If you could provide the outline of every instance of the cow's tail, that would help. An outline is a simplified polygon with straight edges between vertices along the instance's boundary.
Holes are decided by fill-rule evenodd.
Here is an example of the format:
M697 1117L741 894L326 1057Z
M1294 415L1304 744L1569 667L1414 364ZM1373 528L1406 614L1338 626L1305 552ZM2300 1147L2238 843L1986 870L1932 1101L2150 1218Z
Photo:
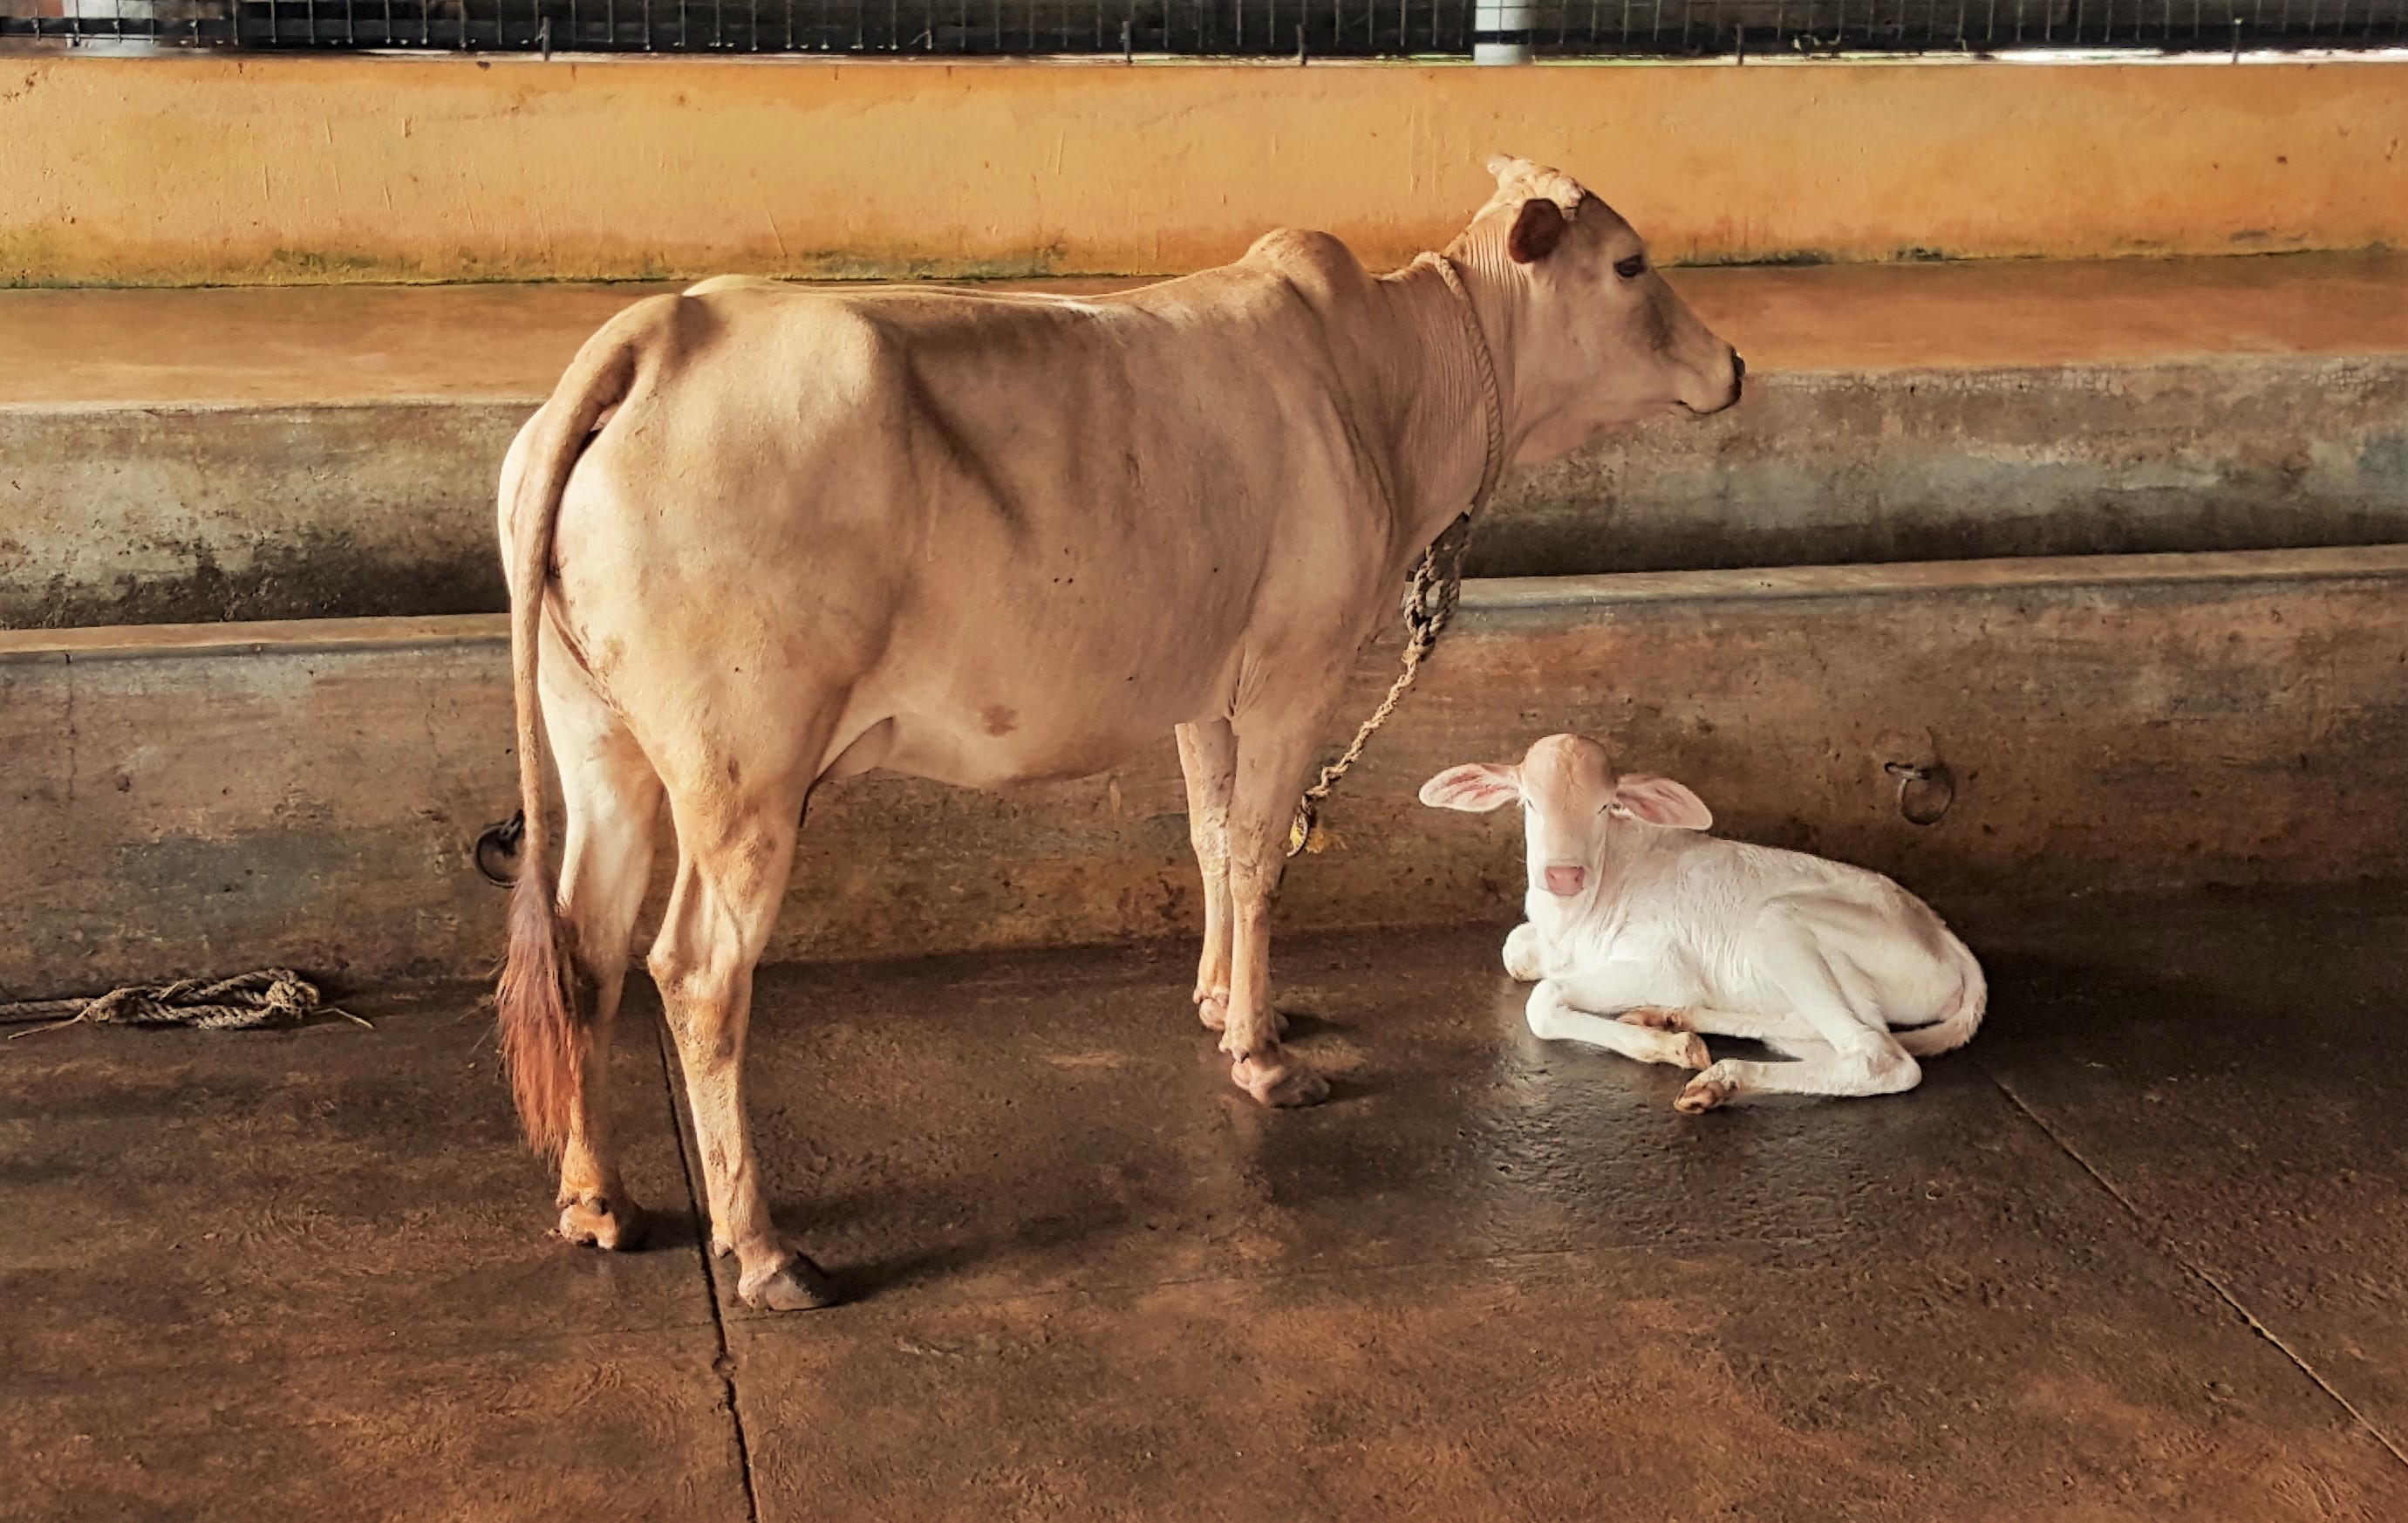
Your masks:
M638 353L634 340L614 326L587 342L535 419L527 436L504 543L511 591L510 647L523 831L509 920L507 954L495 991L500 1044L526 1141L538 1153L557 1157L568 1139L580 1080L586 1023L592 1013L581 1009L574 972L574 928L558 912L548 821L543 796L542 740L538 692L539 636L549 587L557 513L568 476L604 410L625 397Z
M1911 1056L1920 1059L1951 1051L1971 1041L1985 1015L1987 996L1986 979L1975 956L1954 933L1942 928L1949 957L1960 972L1961 989L1956 1008L1937 1023L1892 1032L1895 1040Z

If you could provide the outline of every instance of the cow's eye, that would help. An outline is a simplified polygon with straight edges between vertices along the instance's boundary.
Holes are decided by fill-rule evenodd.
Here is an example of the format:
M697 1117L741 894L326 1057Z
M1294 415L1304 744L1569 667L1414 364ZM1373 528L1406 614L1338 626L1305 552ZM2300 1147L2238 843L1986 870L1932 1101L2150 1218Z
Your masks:
M1621 279L1633 280L1643 274L1647 266L1645 257L1641 255L1633 255L1617 262L1614 266L1615 272Z

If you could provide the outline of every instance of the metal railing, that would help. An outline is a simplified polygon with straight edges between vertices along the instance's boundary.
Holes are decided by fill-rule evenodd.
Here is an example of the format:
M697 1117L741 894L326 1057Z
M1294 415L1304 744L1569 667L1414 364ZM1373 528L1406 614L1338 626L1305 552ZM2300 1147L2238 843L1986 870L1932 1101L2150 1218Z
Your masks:
M1476 41L1519 44L1548 57L1675 57L2114 49L2172 51L2355 50L2408 46L2408 0L1541 0L1514 7L1511 30L1497 30L1497 9L1467 0L0 0L0 38L203 48L967 56L1117 55L1337 57L1468 56Z

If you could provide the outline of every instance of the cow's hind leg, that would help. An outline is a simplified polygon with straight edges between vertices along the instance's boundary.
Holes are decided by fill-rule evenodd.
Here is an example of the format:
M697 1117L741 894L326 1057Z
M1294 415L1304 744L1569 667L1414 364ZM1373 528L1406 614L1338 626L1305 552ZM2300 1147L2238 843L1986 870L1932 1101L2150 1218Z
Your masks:
M801 794L772 790L738 797L722 790L693 805L678 794L671 800L681 855L662 930L650 957L682 1066L709 1204L714 1251L738 1257L740 1297L748 1304L784 1311L822 1306L834 1300L832 1289L817 1265L784 1243L768 1217L746 1114L743 1063L755 964L769 936L788 882L801 812Z
M583 1028L559 1182L560 1234L570 1241L615 1250L640 1245L644 1216L620 1179L609 1114L609 1063L633 927L648 885L662 785L634 740L557 646L540 667L546 730L561 778L566 824L560 884L560 912L574 929L575 962L593 1016Z

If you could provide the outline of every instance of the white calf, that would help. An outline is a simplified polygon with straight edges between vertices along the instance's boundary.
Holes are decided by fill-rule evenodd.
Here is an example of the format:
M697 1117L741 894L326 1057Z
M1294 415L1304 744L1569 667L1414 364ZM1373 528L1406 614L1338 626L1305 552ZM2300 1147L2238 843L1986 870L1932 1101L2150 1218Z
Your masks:
M1504 966L1515 979L1535 980L1526 1019L1538 1037L1584 1041L1641 1060L1700 1068L1675 1103L1694 1114L1751 1092L1856 1096L1900 1092L1919 1083L1918 1058L1948 1051L1971 1039L1985 1011L1986 984L1975 958L1929 908L1881 874L1809 855L1711 838L1707 807L1682 783L1639 773L1616 777L1601 744L1559 734L1535 742L1521 764L1472 764L1448 769L1422 787L1424 804L1484 812L1518 798L1525 808L1528 918L1505 941ZM1712 1061L1698 1032L1756 1039L1794 1056L1792 1062Z

